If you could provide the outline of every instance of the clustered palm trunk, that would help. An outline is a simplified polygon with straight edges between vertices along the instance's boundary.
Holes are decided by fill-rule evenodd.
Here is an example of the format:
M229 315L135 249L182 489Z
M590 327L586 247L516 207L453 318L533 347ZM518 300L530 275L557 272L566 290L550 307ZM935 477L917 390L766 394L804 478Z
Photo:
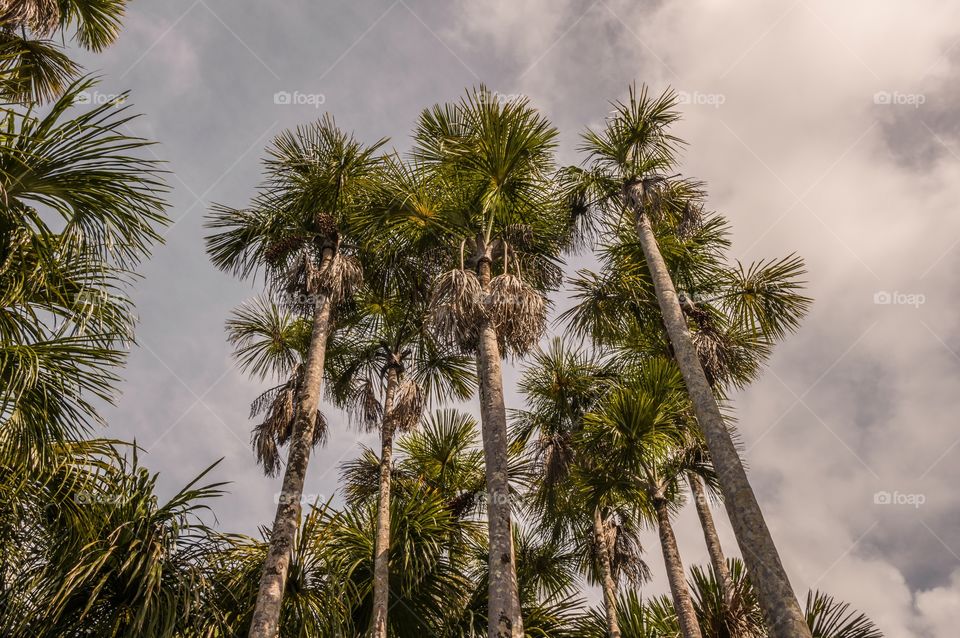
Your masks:
M726 427L715 396L707 379L695 347L670 274L659 248L645 205L649 196L641 180L624 185L624 199L634 212L638 240L644 253L671 345L688 390L698 422L703 431L724 498L724 503L747 567L757 587L758 595L773 638L810 637L810 633L738 453Z
M491 637L500 638L523 637L523 628L516 575L508 467L508 442L506 409L502 382L501 359L497 332L490 318L484 318L480 324L478 346L478 373L480 392L480 406L483 426L482 432L487 490L486 501L488 528L490 582L489 589L489 631ZM489 258L480 258L478 265L479 281L484 294L490 293L491 267Z
M652 499L671 593L683 638L698 638L702 636L686 579L685 573L676 538L671 524L667 498L655 495Z
M389 565L390 543L390 498L394 431L392 413L399 376L398 364L391 361L388 365L383 410L383 421L381 427L381 447L377 517L374 568L372 632L373 638L387 638L387 617L389 605Z
M733 585L730 573L711 511L707 495L700 477L690 471L688 479L693 496L695 506L704 536L711 564L717 579L725 603L729 608L733 603Z
M293 546L301 515L301 504L309 459L314 445L314 431L322 384L327 341L332 328L332 301L329 294L321 292L316 297L310 344L305 361L288 457L271 534L271 541L263 567L256 603L249 634L251 638L272 638L278 634L281 608ZM324 253L319 269L323 272L329 269L335 258L334 250L327 248Z
M613 576L613 565L611 556L613 549L610 545L603 517L599 507L594 509L593 532L600 565L600 577L609 638L620 638L621 635L617 618L616 605L616 583Z

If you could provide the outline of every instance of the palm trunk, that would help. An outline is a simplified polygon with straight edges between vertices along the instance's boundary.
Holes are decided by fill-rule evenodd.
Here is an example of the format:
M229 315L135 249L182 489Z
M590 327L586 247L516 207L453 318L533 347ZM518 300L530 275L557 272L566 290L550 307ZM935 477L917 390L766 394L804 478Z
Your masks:
M692 473L688 473L688 478L694 497L695 505L701 524L711 563L725 603L728 607L732 604L733 584L712 515L706 493L699 477Z
M694 408L695 414L704 434L718 478L726 509L751 579L757 590L758 598L771 638L812 638L758 503L699 360L669 272L661 254L648 217L642 209L643 185L639 183L624 189L624 196L634 204L638 237L654 286L667 332Z
M266 558L263 566L255 608L248 638L274 638L278 637L281 607L293 545L300 520L302 495L309 458L313 447L314 431L323 375L326 346L331 328L331 300L326 294L320 294L316 299L311 340L305 363L304 373L285 471ZM321 268L327 267L333 258L332 251L325 251Z
M673 532L666 501L658 498L654 503L658 524L660 540L671 593L683 638L702 638L686 579L684 569L675 536Z
M619 627L616 608L616 586L612 573L611 549L607 541L603 519L599 508L594 509L594 535L598 550L601 573L600 578L603 590L605 610L607 621L609 638L620 638L621 634Z
M374 569L372 638L387 638L387 618L389 602L389 560L391 529L390 508L391 477L394 427L391 416L398 379L398 370L391 365L387 371L387 384L382 421L382 444L380 468L378 512Z
M496 329L485 319L479 334L478 359L482 431L485 466L489 553L488 638L520 638L524 637L516 576L509 495L506 411L502 384L501 359ZM482 259L478 266L481 284L485 291L489 286L491 271L489 259Z

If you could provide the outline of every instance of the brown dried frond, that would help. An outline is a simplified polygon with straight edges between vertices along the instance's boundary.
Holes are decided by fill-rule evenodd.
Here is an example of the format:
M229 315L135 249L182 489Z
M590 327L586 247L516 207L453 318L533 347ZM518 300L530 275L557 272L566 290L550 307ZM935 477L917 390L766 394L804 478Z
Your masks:
M405 379L401 383L396 392L393 405L387 417L390 425L394 431L404 432L414 429L421 420L425 404L425 400L422 390L418 384L411 379Z
M644 550L636 536L625 532L617 520L612 518L605 522L605 530L608 546L611 550L612 575L615 580L624 579L635 587L650 579L651 575L648 566L642 558Z
M496 277L491 280L485 304L488 315L493 323L499 337L508 350L517 355L521 355L537 344L546 327L546 302L540 294L518 277L508 273Z
M51 35L60 25L62 15L59 0L0 0L0 28L15 29L24 26L38 36L43 37Z
M542 434L538 443L538 460L542 471L543 483L550 485L558 485L567 477L574 455L570 433L554 433L552 434Z
M353 390L349 415L353 421L359 424L365 431L370 432L375 430L379 427L383 414L383 408L376 394L376 389L372 380L368 378Z
M475 350L479 336L479 329L486 315L483 302L483 291L479 281L475 274L465 270L455 269L442 274L435 282L430 300L427 321L435 335L441 340L466 352Z
M363 283L363 272L359 260L351 255L345 255L338 252L334 256L323 269L313 268L307 280L307 290L311 293L320 293L328 295L335 304L345 299L352 296Z
M326 442L328 431L328 423L323 413L318 410L315 417L313 436L312 444L315 446Z
M262 423L255 427L251 436L251 443L257 458L257 462L264 468L264 473L268 476L275 476L280 466L279 450L273 433L268 430L266 423Z
M676 233L679 238L685 240L693 237L702 226L703 220L703 204L689 199L685 204L677 227Z

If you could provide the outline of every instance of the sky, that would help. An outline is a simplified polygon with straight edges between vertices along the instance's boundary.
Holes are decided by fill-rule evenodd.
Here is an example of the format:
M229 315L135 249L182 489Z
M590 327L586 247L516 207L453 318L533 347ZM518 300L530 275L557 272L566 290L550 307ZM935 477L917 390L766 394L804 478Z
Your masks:
M632 0L359 0L244 3L227 0L133 0L117 44L101 54L76 53L87 70L102 77L90 101L104 100L128 88L136 111L145 114L129 128L158 142L152 152L169 163L171 224L133 293L141 320L118 404L107 411L109 436L134 440L147 450L141 460L161 475L161 489L170 494L222 456L210 479L232 481L215 508L221 528L251 534L272 519L279 482L262 476L249 447L248 403L266 386L237 371L224 338L224 318L258 288L217 271L204 256L202 220L213 202L244 206L260 180L263 149L278 132L332 113L340 126L367 141L388 137L402 151L420 109L456 98L481 82L500 95L525 94L560 130L559 161L579 164L578 137L586 126L597 126L632 82L680 91L684 117L674 132L689 142L681 170L708 184L710 207L729 217L733 227L731 258L745 262L797 253L806 259L812 308L798 333L779 346L763 378L734 398L748 472L796 592L824 589L870 615L887 636L952 636L960 618L960 510L954 487L960 482L960 296L955 274L960 266L960 115L954 106L960 90L960 4L948 1L706 0L643 2ZM335 493L339 464L376 440L334 415L329 443L313 454L306 493L325 497ZM707 555L692 507L677 520L677 534L685 563L706 563ZM649 534L647 558L655 575L644 593L665 592L666 581L654 534ZM518 406L515 365L505 369L508 405ZM729 526L718 507L716 511L726 552L737 554ZM570 270L593 264L588 256L568 259Z

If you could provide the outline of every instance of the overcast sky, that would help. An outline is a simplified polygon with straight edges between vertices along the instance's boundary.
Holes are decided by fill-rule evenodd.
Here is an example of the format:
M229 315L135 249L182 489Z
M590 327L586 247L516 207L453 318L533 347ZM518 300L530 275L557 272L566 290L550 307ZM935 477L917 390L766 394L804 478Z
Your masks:
M202 220L212 202L245 205L259 180L262 149L278 131L332 112L341 126L369 142L387 135L402 150L420 108L453 98L481 81L502 95L525 93L561 129L560 161L578 163L577 138L584 126L597 125L632 81L682 91L688 103L676 132L690 143L682 170L708 183L711 206L730 218L735 232L731 257L745 261L797 252L807 260L814 307L799 333L780 346L765 377L735 399L750 475L796 591L821 587L868 613L889 637L954 635L960 619L960 512L955 487L960 481L960 298L955 274L960 264L960 116L956 108L960 53L960 4L948 1L712 0L641 2L634 0L395 0L244 2L225 0L133 1L118 43L101 55L77 54L89 70L104 76L94 100L130 88L136 110L145 114L132 129L161 143L155 153L169 161L173 220L135 293L141 321L118 407L109 411L110 435L139 441L167 493L220 457L215 478L234 482L216 508L222 528L250 533L272 520L277 482L262 477L249 448L248 403L264 388L233 369L222 327L228 311L257 290L215 270L204 255ZM375 440L332 418L333 436L312 458L307 493L329 496L335 490L338 464ZM677 521L679 542L687 564L708 559L691 507ZM656 575L647 592L667 591L656 537L648 536L648 559ZM736 553L729 526L719 514L726 550ZM510 385L517 371L507 369L508 402L518 405Z

